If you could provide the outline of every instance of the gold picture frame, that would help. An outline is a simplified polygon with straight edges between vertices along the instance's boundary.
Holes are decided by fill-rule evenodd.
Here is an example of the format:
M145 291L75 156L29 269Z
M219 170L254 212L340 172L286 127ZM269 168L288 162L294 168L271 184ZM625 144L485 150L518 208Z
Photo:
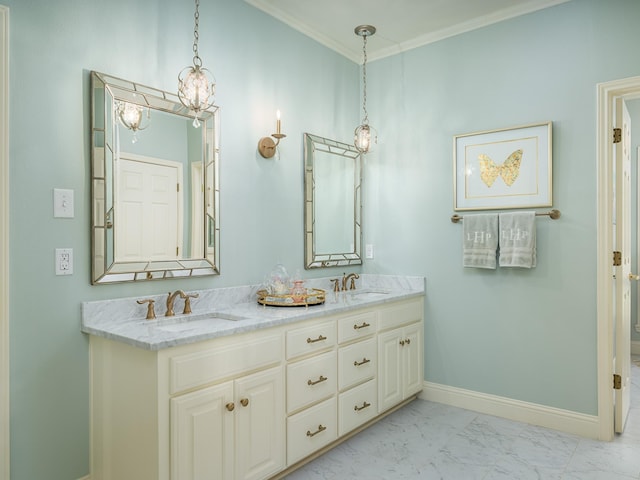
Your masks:
M552 206L552 121L508 128L453 136L454 192L454 211L549 207Z

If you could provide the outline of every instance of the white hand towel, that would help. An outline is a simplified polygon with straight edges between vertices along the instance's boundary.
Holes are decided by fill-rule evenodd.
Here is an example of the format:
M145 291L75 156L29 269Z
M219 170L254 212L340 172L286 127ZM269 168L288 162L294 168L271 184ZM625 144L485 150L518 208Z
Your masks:
M511 267L532 268L536 266L536 241L535 212L531 211L525 211L514 213L501 213L499 216L500 227L499 252L499 265L502 267Z
M496 269L496 259L498 243L498 214L476 214L474 215L465 215L463 222L463 267L470 267L492 269Z

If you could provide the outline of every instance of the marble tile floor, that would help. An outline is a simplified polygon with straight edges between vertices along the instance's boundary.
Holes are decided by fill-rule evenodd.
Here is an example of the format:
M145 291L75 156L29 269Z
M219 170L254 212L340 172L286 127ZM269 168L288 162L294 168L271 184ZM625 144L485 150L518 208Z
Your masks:
M601 442L544 428L529 425L423 400L417 400L389 416L288 476L286 480L383 480L412 479L467 480L640 480L640 356L634 356L632 363L632 405L625 431L611 442Z

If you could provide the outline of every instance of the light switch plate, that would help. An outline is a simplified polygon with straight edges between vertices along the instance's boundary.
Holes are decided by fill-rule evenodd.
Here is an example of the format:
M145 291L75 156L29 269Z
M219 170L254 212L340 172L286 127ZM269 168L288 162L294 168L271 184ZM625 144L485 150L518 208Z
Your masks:
M74 191L70 189L61 189L55 188L53 191L54 218L74 218Z

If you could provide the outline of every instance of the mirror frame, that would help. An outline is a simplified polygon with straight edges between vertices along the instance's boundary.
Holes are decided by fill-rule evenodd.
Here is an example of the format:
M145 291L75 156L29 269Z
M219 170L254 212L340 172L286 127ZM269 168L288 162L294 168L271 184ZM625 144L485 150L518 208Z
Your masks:
M186 120L195 118L194 114L181 103L177 95L94 71L91 71L91 194L92 202L91 241L92 245L91 284L100 284L190 277L219 274L220 231L219 224L219 107L214 105L198 115L202 137L203 193L202 217L204 235L202 257L153 261L115 262L114 242L116 226L112 220L114 188L113 162L119 153L115 139L115 128L118 123L113 112L113 101L124 101L137 104L154 111L159 111L181 116Z
M361 246L362 242L362 229L361 225L362 213L362 154L354 146L308 133L304 133L304 181L305 203L304 208L305 242L305 269L358 265L362 264ZM352 159L354 163L354 176L353 209L354 213L353 236L353 250L344 252L325 252L319 253L316 244L317 236L315 232L316 215L314 211L317 207L316 196L316 186L317 180L314 169L316 152L321 152Z

